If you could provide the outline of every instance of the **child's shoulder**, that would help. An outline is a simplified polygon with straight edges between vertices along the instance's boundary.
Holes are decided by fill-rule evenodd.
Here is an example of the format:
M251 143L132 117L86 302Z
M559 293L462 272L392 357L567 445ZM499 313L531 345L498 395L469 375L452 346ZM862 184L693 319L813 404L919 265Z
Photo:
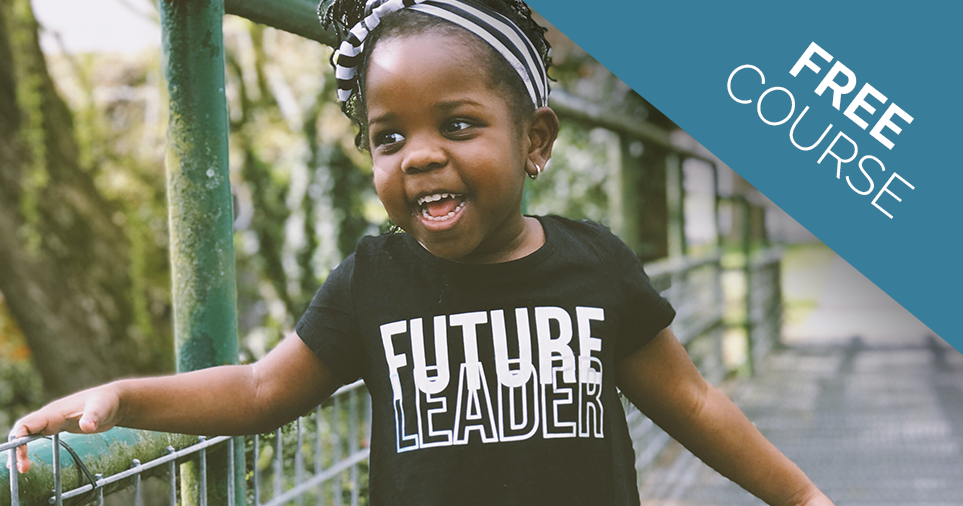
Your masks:
M579 235L593 238L618 239L611 231L608 227L601 223L585 219L581 220L576 220L556 215L547 215L537 217L544 225L549 226L553 225L564 231L575 235Z
M584 249L590 251L603 260L619 259L627 255L634 255L625 243L604 224L588 220L575 220L555 215L540 216L539 218L546 230L546 236L551 240L567 248Z
M575 220L555 215L545 215L538 218L546 229L547 234L551 236L553 232L565 236L569 239L579 241L588 241L592 243L619 244L623 244L621 240L604 224L588 220Z
M346 257L330 272L325 281L325 285L338 286L346 288L355 285L354 281L358 272L384 272L380 269L386 266L394 266L398 260L406 258L405 234L392 232L376 236L365 236L360 239L353 252Z

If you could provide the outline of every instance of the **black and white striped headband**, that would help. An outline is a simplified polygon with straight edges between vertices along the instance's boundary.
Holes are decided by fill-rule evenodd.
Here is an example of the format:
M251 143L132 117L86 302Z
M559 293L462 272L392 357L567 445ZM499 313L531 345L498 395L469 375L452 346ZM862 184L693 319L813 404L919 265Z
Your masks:
M341 44L335 60L335 74L338 84L338 98L345 104L358 89L358 67L361 62L365 39L378 25L383 17L402 9L409 9L442 18L475 34L495 49L516 71L522 80L535 107L548 106L548 80L546 70L539 53L524 32L511 20L485 6L469 0L368 0L366 7L366 16L350 30L346 38Z

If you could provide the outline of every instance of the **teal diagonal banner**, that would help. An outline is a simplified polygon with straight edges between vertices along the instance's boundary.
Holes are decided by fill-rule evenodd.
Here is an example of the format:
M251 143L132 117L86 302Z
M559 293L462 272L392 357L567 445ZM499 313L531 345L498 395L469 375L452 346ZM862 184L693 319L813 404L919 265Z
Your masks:
M686 2L530 0L531 6L886 292L957 349L963 349L963 339L957 322L963 305L961 256L963 169L961 154L963 78L961 66L963 2L849 2L827 1L791 2Z

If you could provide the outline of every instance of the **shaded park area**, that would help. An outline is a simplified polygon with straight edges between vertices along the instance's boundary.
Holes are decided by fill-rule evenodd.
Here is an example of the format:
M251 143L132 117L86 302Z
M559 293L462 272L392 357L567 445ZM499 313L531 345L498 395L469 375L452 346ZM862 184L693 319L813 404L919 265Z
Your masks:
M963 475L963 362L962 357L811 236L676 125L554 29L553 105L563 124L548 173L526 189L527 212L599 221L617 233L645 263L652 282L679 311L673 328L706 378L726 389L762 431L839 504L962 504L958 476ZM179 149L194 142L186 114L177 114L177 76L160 47L161 31L180 28L149 2L111 0L146 25L157 43L95 49L74 47L71 36L37 23L40 1L14 0L0 4L0 431L43 402L117 378L176 372L198 366L182 359L198 328L175 328L173 316L188 298L169 261L208 273L218 270L179 250L180 210L194 197L177 194L177 175L201 163ZM371 185L370 157L354 148L354 129L338 108L329 61L333 36L317 27L313 4L304 0L228 0L213 21L223 29L223 82L186 82L221 100L227 111L223 130L212 132L225 147L199 172L208 180L218 174L222 201L212 210L227 226L221 241L236 289L236 313L217 316L225 354L206 358L216 363L253 362L289 333L320 284L363 235L387 232L391 227ZM362 385L354 383L314 411L276 432L246 438L201 438L121 430L102 437L64 436L75 453L51 450L51 440L29 442L42 471L17 483L21 504L46 504L57 482L75 503L105 497L106 504L196 504L201 493L213 503L283 504L300 501L366 505L369 401ZM681 450L637 411L628 410L645 504L757 504L755 500ZM12 496L0 485L0 505Z

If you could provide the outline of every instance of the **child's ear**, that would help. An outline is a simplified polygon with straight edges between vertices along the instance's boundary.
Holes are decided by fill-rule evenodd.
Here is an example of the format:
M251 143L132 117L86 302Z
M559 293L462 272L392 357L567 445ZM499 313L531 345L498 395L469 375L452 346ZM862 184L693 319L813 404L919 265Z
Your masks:
M548 107L540 107L534 111L531 122L528 129L528 138L529 144L528 155L528 159L539 167L544 168L549 159L551 158L553 146L559 131L559 122L558 118L552 109Z

